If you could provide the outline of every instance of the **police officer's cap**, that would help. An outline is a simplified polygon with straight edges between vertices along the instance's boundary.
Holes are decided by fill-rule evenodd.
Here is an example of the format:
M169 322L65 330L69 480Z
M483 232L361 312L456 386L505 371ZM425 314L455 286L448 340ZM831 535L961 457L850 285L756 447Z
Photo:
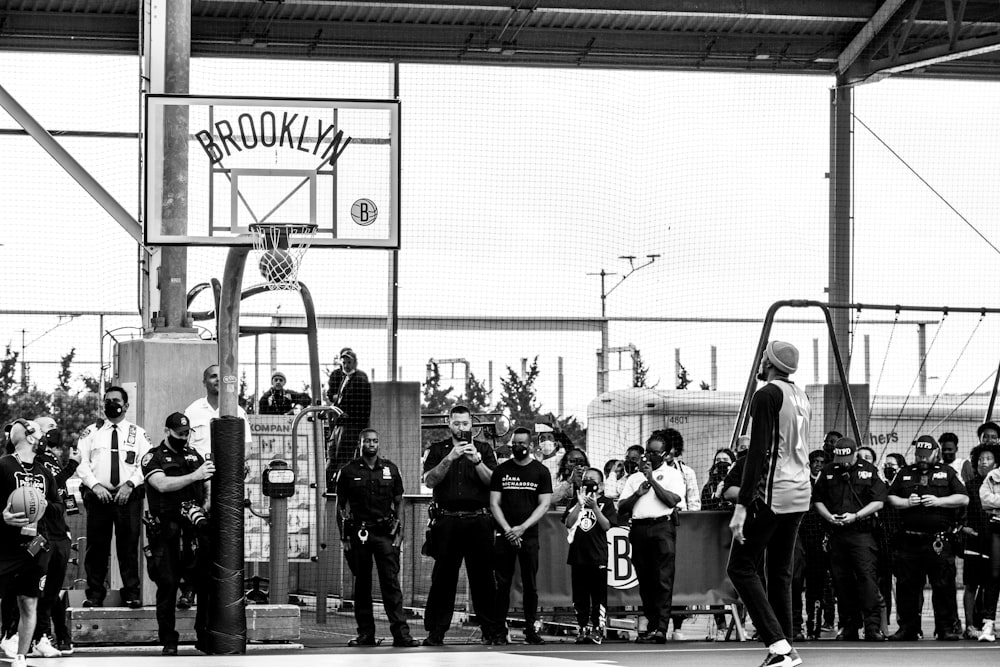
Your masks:
M170 430L182 435L190 431L190 423L188 418L181 412L175 412L167 417L165 425Z
M916 458L930 457L934 452L939 450L939 445L936 439L930 435L921 435L915 440L913 444Z
M853 457L857 450L857 444L850 438L846 437L842 437L835 442L832 452L835 462L844 463Z

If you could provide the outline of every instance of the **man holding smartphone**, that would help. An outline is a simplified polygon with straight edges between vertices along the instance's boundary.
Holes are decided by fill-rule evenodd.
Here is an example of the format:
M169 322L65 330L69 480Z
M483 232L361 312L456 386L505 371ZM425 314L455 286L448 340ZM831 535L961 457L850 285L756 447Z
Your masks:
M491 644L503 631L503 619L493 618L495 591L493 560L493 521L490 511L490 484L497 461L490 444L473 440L471 410L460 405L451 409L449 416L450 438L431 444L424 462L424 484L432 489L436 515L431 531L431 551L427 554L435 559L425 611L424 624L429 634L422 643L427 646L441 646L452 621L459 571L464 559L469 579L470 595L474 611L481 624L484 644Z
M838 640L859 641L859 629L864 626L864 641L881 642L887 640L881 629L881 610L883 603L877 580L878 545L875 538L876 514L886 502L886 488L874 465L858 457L856 442L846 437L835 442L832 461L822 469L813 489L813 503L816 510L827 523L830 534L829 544L831 569L839 607L842 627L837 636Z

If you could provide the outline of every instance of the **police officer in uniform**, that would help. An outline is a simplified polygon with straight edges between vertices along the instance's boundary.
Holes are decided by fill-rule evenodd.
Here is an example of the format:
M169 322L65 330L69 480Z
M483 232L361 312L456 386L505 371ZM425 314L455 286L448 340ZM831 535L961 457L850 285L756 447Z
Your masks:
M931 435L922 435L914 442L915 462L899 471L888 491L888 502L900 511L900 526L894 559L897 582L897 610L900 628L889 639L893 641L912 641L919 638L922 593L926 579L930 581L937 640L956 641L961 638L955 631L958 621L956 582L955 550L950 539L959 509L968 505L969 499L966 489L953 469L939 461L940 447Z
M156 611L159 639L163 644L163 655L177 655L178 634L175 628L175 605L181 577L191 583L198 598L195 626L199 649L203 645L208 604L204 598L207 588L206 576L209 566L207 531L208 525L205 510L209 481L216 470L212 461L205 461L195 448L189 445L190 422L184 414L176 412L167 417L165 427L166 437L158 446L143 457L142 468L148 488L149 517L147 521L148 565L150 576L156 585Z
M885 641L886 637L881 631L881 609L883 603L877 580L877 559L878 549L874 532L877 512L882 509L886 498L886 486L880 478L874 465L858 457L857 445L852 439L843 437L834 444L833 461L823 468L813 488L813 501L815 509L828 524L831 569L839 605L842 628L836 639L857 641L862 623L865 631L864 641L878 642Z
M411 635L405 616L399 579L400 565L400 547L403 537L403 526L398 517L404 491L401 475L396 465L387 459L379 457L379 434L374 429L366 428L360 434L361 456L346 464L339 475L337 483L338 512L341 519L341 540L347 561L354 576L354 612L358 628L358 636L348 642L350 647L376 646L371 577L373 559L378 572L384 607L395 647L411 647L420 645Z
M493 521L489 507L492 472L497 466L496 456L488 443L473 440L471 411L465 406L455 406L449 413L450 438L432 444L424 461L424 482L433 492L435 511L426 553L435 559L425 613L424 623L428 634L423 643L428 646L441 646L452 621L459 571L464 559L468 575L472 606L482 628L482 643L489 644L504 633L504 619L494 619L495 586L493 562L494 532Z

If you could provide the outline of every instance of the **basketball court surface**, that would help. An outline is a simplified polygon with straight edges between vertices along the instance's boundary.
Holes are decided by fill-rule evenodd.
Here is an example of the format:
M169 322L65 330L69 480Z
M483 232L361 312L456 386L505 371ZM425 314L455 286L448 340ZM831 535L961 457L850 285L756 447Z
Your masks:
M478 667L546 667L590 665L619 665L623 667L644 667L658 665L705 667L756 667L764 659L765 649L757 643L719 645L697 642L684 642L653 648L622 643L612 643L601 646L580 647L574 644L554 644L538 647L512 645L503 649L469 645L404 649L385 648L351 649L345 647L323 648L252 650L245 656L205 656L188 647L181 647L181 656L168 658L159 655L159 647L133 651L121 649L88 649L62 659L29 659L28 664L37 667L126 667L141 659L154 659L160 665L256 667L291 662L297 667L319 667L341 663L358 667L464 667L473 663ZM797 645L805 666L829 666L906 665L910 667L926 667L957 664L995 664L1000 654L1000 646L966 642L943 645L930 639L916 643L869 645L861 643L845 645L830 640Z

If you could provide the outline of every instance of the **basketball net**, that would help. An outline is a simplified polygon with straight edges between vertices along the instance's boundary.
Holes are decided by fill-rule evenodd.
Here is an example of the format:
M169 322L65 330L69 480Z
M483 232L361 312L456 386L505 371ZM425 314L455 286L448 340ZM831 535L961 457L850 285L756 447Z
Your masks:
M297 278L302 258L311 245L317 229L316 223L295 223L270 222L250 224L249 230L253 238L254 249L261 253L258 266L268 288L275 291L299 291L300 285Z

